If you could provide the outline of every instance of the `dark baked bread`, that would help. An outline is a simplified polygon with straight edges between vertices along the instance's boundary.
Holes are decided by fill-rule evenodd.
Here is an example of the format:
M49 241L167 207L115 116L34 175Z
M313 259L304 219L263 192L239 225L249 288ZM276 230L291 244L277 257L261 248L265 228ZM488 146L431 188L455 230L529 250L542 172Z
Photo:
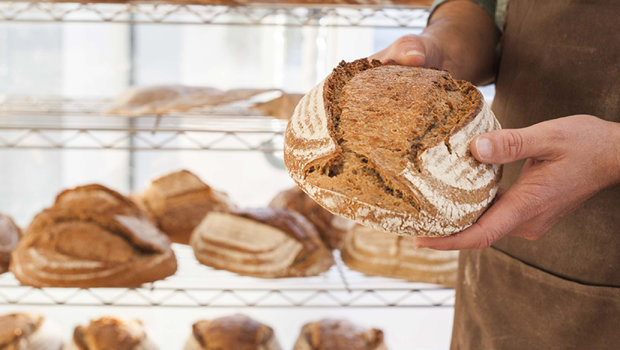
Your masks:
M21 236L21 231L17 225L13 221L9 216L0 213L0 274L8 271L10 260L10 256L11 252L17 245Z
M0 315L0 349L5 350L61 350L63 347L63 341L58 327L53 324L42 316L35 313L14 313L12 314Z
M101 185L86 185L60 193L53 206L38 214L33 220L17 248L13 251L10 269L22 284L38 287L108 287L117 286L130 287L164 278L176 272L176 260L167 238L131 200Z
M222 317L211 320L201 320L193 324L193 331L183 350L281 350L280 346L272 328L266 325L256 321L244 315L237 314L237 315Z
M300 100L304 96L300 94L295 94L283 93L282 95L272 100L266 101L267 102L258 103L250 108L257 111L266 116L270 116L283 119L290 119L296 106Z
M199 262L205 265L234 272L243 275L268 278L304 276L316 275L329 269L334 262L332 254L321 240L313 225L300 214L282 209L265 208L261 209L240 210L233 213L210 212L192 234L190 243Z
M498 123L478 90L468 82L455 80L445 71L383 64L363 59L349 63L342 62L327 79L316 87L298 104L285 135L285 163L290 175L304 191L320 204L332 212L384 231L417 236L445 236L461 231L476 221L495 196L500 175L500 166L477 163L469 151L469 143L476 135L499 128Z
M353 227L353 222L341 217L332 214L318 204L297 187L294 187L277 194L270 203L268 207L288 209L299 213L305 216L314 225L324 242L332 249L339 249L344 241L345 233Z
M383 341L384 336L382 331L377 329L372 329L366 330L344 319L325 319L314 322L311 322L304 325L294 346L293 350L312 350L316 349L327 350L388 350Z
M102 317L102 318L91 320L87 326L77 326L74 331L72 342L68 350L157 350L158 348L149 337L140 320L124 320L113 317Z
M181 170L163 176L153 180L148 188L136 198L152 215L161 230L168 235L173 242L188 244L191 233L209 211L215 211L228 212L236 207L225 193L215 190L203 182L194 174L186 170Z
M443 251L414 247L411 237L399 236L361 226L357 226L348 233L341 251L341 256L345 264L350 268L369 275L397 278L415 282L435 283L453 287L456 283L458 260L458 251Z

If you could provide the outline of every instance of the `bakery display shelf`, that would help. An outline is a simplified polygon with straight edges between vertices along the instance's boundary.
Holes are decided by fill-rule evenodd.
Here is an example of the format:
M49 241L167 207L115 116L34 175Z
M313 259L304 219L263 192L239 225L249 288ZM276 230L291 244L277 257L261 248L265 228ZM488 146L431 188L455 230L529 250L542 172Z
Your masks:
M234 6L191 4L160 1L117 3L97 3L30 1L0 1L0 21L21 22L93 22L143 24L205 24L228 25L274 25L281 26L378 27L407 27L420 28L425 25L428 15L427 9L387 5L345 5L281 4L273 3L269 4Z
M123 150L200 150L276 152L282 149L283 135L288 121L254 114L242 105L204 108L181 113L132 117L107 115L102 112L110 106L111 101L103 99L84 99L76 100L53 97L6 97L0 100L0 149L46 149Z
M148 284L138 288L94 288L88 289L66 288L37 288L20 286L11 273L0 274L0 305L19 305L50 306L57 305L84 306L153 307L243 307L276 308L301 307L314 308L348 307L353 308L393 307L454 307L454 290L430 284L408 282L380 277L368 277L346 268L336 253L337 264L324 274L313 277L274 279L261 279L241 276L225 271L217 270L201 265L196 261L190 248L186 246L174 245L180 267L175 275L165 280Z

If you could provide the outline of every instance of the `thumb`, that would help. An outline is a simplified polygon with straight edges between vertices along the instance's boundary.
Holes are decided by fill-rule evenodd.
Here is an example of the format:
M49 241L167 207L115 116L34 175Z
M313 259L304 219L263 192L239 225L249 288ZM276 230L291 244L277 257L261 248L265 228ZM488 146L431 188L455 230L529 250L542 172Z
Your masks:
M425 47L420 37L415 35L408 35L400 38L383 50L370 57L370 58L379 60L385 63L395 63L400 65L413 66L424 66L426 59L426 52Z
M498 130L483 134L477 137L471 142L470 147L472 153L476 159L483 163L494 164L504 164L528 158L535 158L541 160L546 160L552 158L557 155L557 149L552 140L552 130L547 130L543 124L537 124L526 128L518 129L508 129Z

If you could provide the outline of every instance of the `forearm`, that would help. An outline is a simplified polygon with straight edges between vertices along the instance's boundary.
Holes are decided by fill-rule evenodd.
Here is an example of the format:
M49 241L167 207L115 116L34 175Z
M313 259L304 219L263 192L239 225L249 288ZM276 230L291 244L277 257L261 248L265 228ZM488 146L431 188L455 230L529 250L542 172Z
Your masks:
M455 78L467 80L477 84L484 84L493 81L496 69L496 47L500 37L499 31L495 25L494 21L482 7L468 0L453 0L442 5L434 12L427 27L421 36L427 38L426 42L436 46L437 57L429 57L429 61L436 60L440 68L450 71Z

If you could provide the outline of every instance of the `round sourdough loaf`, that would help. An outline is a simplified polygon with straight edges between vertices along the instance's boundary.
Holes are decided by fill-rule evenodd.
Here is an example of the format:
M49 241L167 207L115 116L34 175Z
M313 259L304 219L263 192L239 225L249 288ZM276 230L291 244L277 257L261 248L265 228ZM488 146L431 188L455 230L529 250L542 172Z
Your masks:
M469 151L469 144L476 135L501 128L478 89L468 82L455 80L447 72L433 69L387 65L365 59L349 63L343 62L323 81L301 99L287 128L284 147L285 164L290 175L305 192L321 205L332 212L376 229L410 236L447 236L461 231L475 222L489 205L496 194L501 173L501 166L478 163Z

